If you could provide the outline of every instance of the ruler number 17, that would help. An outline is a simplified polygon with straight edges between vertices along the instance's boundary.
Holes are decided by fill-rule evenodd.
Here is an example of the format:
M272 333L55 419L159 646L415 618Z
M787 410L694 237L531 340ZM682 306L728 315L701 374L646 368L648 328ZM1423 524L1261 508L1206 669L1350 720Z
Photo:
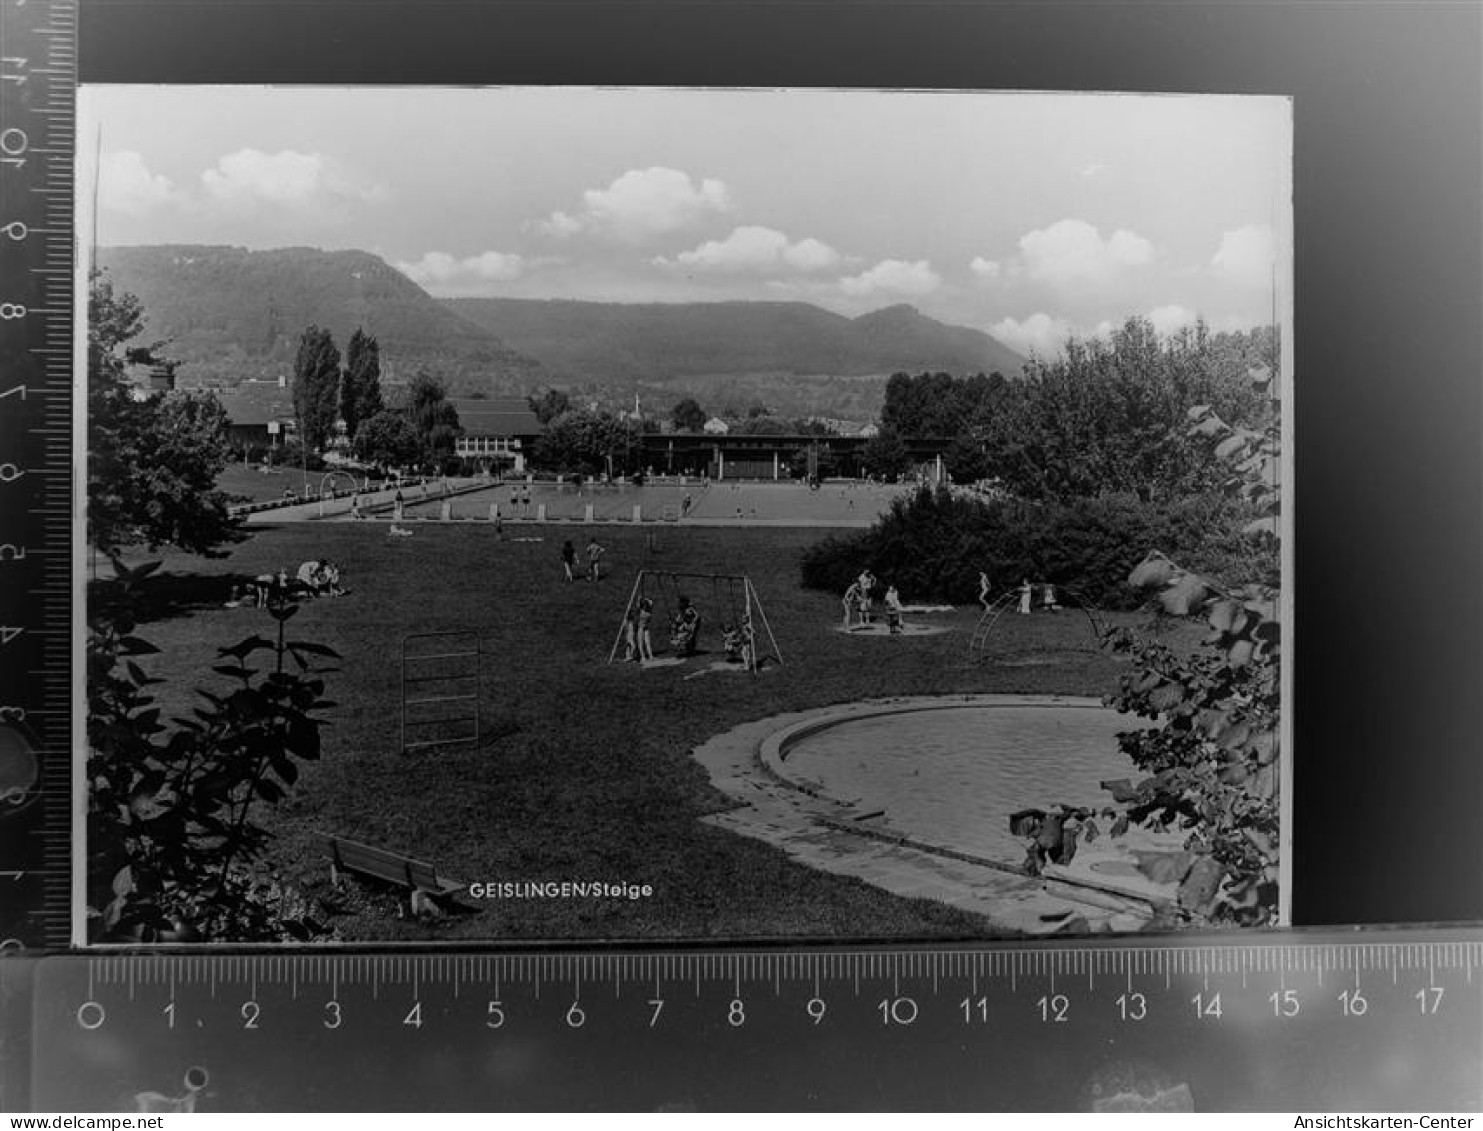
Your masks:
M1417 991L1414 996L1420 1007L1420 1012L1424 1015L1434 1015L1439 1011L1444 995L1444 987L1430 986Z

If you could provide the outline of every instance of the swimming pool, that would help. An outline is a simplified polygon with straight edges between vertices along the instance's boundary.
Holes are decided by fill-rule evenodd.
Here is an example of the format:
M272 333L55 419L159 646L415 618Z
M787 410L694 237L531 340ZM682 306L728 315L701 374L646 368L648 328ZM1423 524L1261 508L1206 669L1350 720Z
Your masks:
M1008 816L1016 810L1053 804L1097 806L1110 802L1110 795L1099 788L1099 781L1139 776L1130 761L1118 751L1117 732L1136 728L1139 720L1104 707L1096 699L994 696L967 702L952 699L936 705L875 705L841 709L777 733L763 749L764 761L788 782L827 799L850 803L860 818L881 811L875 822L885 831L913 841L1012 865L1023 862L1026 842L1008 832Z

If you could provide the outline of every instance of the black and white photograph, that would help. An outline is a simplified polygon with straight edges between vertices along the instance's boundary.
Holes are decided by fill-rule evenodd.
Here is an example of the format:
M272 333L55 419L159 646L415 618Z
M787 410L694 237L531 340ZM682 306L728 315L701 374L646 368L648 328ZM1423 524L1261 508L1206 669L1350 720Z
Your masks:
M79 853L74 939L85 945L1031 939L1270 928L1290 923L1292 594L1293 104L1281 95L663 87L83 86L77 96L79 484L86 492L76 538Z

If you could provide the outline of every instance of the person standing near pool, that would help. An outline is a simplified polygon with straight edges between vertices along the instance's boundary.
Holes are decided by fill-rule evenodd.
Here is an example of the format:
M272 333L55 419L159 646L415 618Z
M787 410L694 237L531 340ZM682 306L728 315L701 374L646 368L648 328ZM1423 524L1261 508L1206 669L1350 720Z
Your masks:
M1032 589L1031 583L1027 579L1023 579L1019 591L1018 613L1023 614L1029 614L1031 611Z
M561 554L566 582L571 582L575 580L574 570L576 554L572 541L568 539L562 545Z
M986 613L991 609L991 582L988 574L984 571L979 572L979 585L978 600Z
M404 516L404 497L400 488L395 491L394 500L394 522L400 522Z
M605 551L593 535L587 544L586 551L589 572L588 577L591 582L596 583L600 578L600 558Z
M852 629L856 620L861 598L860 582L857 578L846 590L843 599L843 627L847 630Z

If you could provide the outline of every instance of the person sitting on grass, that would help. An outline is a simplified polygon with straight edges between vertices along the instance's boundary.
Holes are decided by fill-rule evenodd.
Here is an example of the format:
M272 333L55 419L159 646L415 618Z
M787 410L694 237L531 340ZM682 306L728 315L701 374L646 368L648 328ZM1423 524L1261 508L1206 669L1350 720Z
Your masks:
M314 596L319 596L322 588L323 567L326 563L324 559L303 561L298 568L295 579L295 587L307 595Z
M695 655L698 647L698 632L701 621L699 613L688 597L681 595L678 599L678 609L671 623L671 645L676 655L686 657Z

